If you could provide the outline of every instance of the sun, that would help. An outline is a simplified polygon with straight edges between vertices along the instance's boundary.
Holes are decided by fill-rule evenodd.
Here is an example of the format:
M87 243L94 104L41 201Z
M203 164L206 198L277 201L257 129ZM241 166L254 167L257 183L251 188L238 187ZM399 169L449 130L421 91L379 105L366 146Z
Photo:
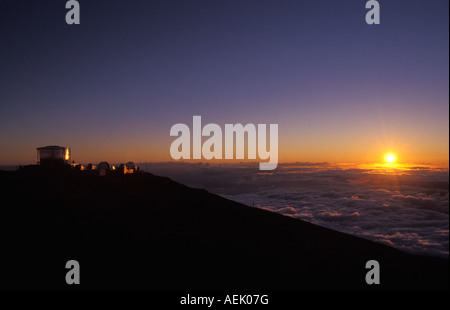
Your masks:
M396 159L395 155L393 154L387 154L385 158L385 160L389 163L394 163Z

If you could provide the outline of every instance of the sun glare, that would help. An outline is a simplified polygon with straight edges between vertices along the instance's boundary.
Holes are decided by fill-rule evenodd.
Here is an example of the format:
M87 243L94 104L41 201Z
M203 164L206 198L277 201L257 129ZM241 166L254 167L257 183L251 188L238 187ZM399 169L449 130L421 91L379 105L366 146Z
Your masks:
M394 163L396 159L395 156L396 155L391 154L387 154L385 158L388 163Z

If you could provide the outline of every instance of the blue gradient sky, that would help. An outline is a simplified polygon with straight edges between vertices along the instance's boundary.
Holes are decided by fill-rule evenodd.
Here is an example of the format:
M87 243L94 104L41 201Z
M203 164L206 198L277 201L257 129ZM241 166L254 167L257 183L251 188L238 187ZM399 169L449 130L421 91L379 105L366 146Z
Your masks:
M26 164L35 161L35 147L57 143L72 147L73 159L79 162L161 161L170 160L169 147L173 139L169 135L170 126L179 122L191 124L193 115L202 115L204 123L279 123L279 161L375 162L390 150L398 155L399 161L422 163L448 163L449 135L449 4L448 0L416 1L381 1L381 24L369 26L365 22L365 0L268 1L229 0L141 1L114 1L80 0L82 24L69 26L65 22L65 1L37 1L5 0L0 3L0 164Z

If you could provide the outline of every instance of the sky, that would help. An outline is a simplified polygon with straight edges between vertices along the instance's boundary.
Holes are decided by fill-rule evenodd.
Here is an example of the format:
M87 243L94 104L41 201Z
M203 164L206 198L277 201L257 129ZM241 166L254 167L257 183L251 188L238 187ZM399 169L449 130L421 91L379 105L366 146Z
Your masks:
M369 163L382 161L387 152L396 153L399 162L449 164L449 2L445 0L419 1L415 0L381 1L381 25L366 25L365 0L330 1L200 0L170 1L80 0L81 25L66 25L65 1L41 1L1 0L0 8L0 166L36 163L36 147L48 145L71 146L73 159L78 162L154 162L171 160L169 149L174 138L169 135L171 125L183 122L192 128L192 115L201 115L203 123L279 124L279 162L342 162Z

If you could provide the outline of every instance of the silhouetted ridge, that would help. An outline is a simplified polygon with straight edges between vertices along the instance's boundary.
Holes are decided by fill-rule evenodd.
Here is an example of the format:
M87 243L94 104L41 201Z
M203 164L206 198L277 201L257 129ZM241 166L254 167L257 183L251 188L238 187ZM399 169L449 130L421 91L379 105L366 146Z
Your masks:
M298 220L262 210L245 206L199 189L192 189L166 178L144 173L99 176L81 171L66 170L47 172L39 168L0 173L3 202L0 230L2 242L1 269L1 288L69 288L65 282L65 262L73 258L80 262L82 278L80 288L207 289L268 289L363 288L367 289L388 288L448 288L448 260L410 255L395 249ZM381 265L381 284L377 287L365 283L365 262L375 258Z

